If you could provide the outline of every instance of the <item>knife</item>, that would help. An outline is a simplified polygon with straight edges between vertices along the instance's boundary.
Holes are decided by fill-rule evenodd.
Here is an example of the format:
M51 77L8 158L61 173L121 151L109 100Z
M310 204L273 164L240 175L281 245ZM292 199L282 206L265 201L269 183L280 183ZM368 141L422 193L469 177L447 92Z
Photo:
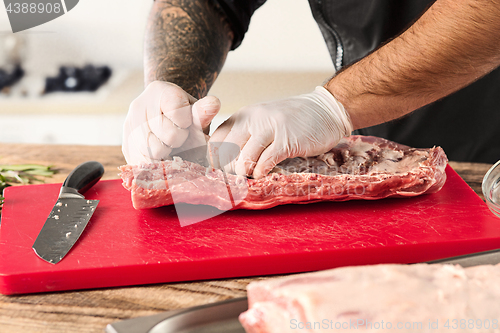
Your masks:
M50 263L55 264L59 262L69 251L76 242L84 230L94 212L99 200L87 200L82 194L98 182L104 172L104 168L99 162L93 161L88 161L77 166L67 177L62 185L58 199L36 239L32 247L36 254L42 259Z

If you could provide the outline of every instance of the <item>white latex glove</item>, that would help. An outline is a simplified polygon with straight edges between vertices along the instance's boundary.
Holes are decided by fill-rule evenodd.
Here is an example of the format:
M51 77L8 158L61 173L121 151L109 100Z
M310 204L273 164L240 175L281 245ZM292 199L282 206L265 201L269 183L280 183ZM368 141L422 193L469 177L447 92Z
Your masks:
M160 81L154 81L148 85L144 91L130 105L124 125L122 151L128 164L139 164L144 162L148 163L153 161L164 160L170 155L182 151L201 146L206 144L206 135L201 130L209 126L210 122L220 109L220 102L215 96L208 96L198 100L176 85L171 83Z
M342 105L338 102L330 92L323 87L317 87L312 93L288 98L281 100L257 104L242 108L232 116L216 130L210 139L210 142L230 142L238 145L241 149L239 156L235 161L225 160L223 156L219 157L226 172L234 172L239 175L253 176L255 178L261 178L268 174L275 166L286 158L315 156L327 152L337 144L340 139L351 134L353 129L349 116Z

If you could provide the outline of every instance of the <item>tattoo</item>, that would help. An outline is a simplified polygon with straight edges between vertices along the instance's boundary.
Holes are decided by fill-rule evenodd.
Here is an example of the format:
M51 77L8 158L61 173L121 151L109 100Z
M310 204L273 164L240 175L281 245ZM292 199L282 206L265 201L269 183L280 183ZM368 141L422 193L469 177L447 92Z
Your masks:
M224 17L211 1L203 0L165 0L155 2L151 11L146 32L144 58L145 81L146 85L155 80L168 81L176 84L195 97L200 98L206 95L221 70L226 57L230 49L233 36L232 32Z

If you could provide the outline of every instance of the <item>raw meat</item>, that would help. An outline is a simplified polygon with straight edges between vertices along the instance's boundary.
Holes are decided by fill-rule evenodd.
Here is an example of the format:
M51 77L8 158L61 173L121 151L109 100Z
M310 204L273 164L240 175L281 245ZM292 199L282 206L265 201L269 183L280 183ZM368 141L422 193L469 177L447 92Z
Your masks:
M500 264L495 266L490 265L470 267L465 269L460 266L416 264L417 265L380 265L345 267L324 271L250 283L247 288L248 294L249 310L241 314L239 318L247 333L324 332L454 332L500 332Z
M235 208L254 209L264 209L283 204L296 203L308 203L320 201L342 201L356 199L379 199L389 197L407 197L436 192L444 185L446 179L445 170L447 159L442 148L418 149L412 148L380 138L365 136L352 136L344 139L331 151L316 157L287 159L274 168L270 174L263 178L257 180L225 173L174 157L174 160L136 166L121 166L123 186L131 191L133 206L137 209L151 208L180 203L211 205L221 210L227 210Z

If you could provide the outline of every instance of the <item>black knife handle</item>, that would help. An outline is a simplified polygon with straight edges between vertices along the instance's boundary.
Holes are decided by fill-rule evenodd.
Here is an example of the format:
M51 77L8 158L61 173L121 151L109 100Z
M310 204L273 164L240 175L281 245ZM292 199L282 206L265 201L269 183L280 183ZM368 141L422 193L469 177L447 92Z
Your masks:
M69 188L73 189L82 194L89 189L100 180L104 172L104 168L100 162L94 161L88 161L79 165L74 169L70 173L65 180L61 188Z

